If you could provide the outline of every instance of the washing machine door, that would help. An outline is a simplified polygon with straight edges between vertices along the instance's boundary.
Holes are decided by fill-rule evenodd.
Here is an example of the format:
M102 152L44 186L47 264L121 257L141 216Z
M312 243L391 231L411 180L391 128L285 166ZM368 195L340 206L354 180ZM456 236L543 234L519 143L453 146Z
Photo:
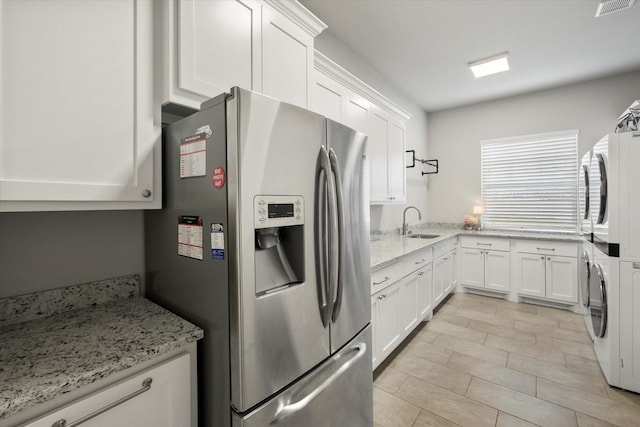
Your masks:
M595 263L591 268L589 283L589 307L594 333L596 337L602 337L606 334L607 318L607 300L605 276L600 265Z
M589 177L589 166L586 164L582 164L579 175L579 214L580 218L583 222L589 219L590 202L590 198Z
M581 253L580 261L579 282L580 291L582 299L582 303L584 307L589 307L589 297L590 293L589 291L590 287L591 265L590 258L587 251L583 249Z

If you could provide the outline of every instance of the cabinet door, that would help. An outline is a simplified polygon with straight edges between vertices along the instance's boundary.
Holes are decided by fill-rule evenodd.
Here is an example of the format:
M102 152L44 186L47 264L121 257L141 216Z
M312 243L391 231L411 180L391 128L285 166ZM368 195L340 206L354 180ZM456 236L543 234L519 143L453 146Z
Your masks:
M400 288L399 292L400 306L400 325L402 338L406 337L417 325L418 321L417 300L417 289L419 277L418 272L414 272L402 279L399 283Z
M2 40L0 84L0 199L0 210L142 209L161 207L160 170L160 126L154 124L153 75L153 2L144 0L102 1L26 1L0 1L0 36Z
M433 295L434 309L442 301L445 295L444 293L446 276L448 276L447 267L445 259L445 255L434 260L433 265Z
M540 297L545 297L546 293L545 286L545 256L533 254L521 253L516 253L516 270L517 290L518 294Z
M577 303L577 259L572 257L546 256L546 297L552 299L570 302Z
M634 262L621 262L620 265L620 336L625 338L620 340L620 348L621 364L620 375L621 387L638 392L640 392L640 276L640 263Z
M488 250L484 251L485 269L485 288L500 291L508 292L510 288L510 253L508 252L492 251Z
M387 202L391 201L389 194L388 175L388 157L387 142L389 125L389 121L385 115L377 108L372 108L371 119L369 123L368 146L370 162L371 192L371 202Z
M345 88L337 83L335 80L331 79L321 72L315 72L316 78L314 83L310 101L310 109L331 119L340 122L343 120L345 96Z
M353 94L345 100L344 119L344 124L362 133L368 134L368 126L370 106L369 102Z
M448 253L444 258L445 265L444 270L444 274L445 272L443 287L444 285L443 297L448 295L453 289L456 283L456 262L455 264L457 253L454 251Z
M307 109L308 103L308 81L313 69L313 63L314 45L312 36L282 14L278 13L265 4L262 13L263 17L262 24L262 93L278 99Z
M378 338L379 330L380 326L378 321L379 301L379 295L373 295L371 298L371 309L372 341L372 365L374 370L379 364L380 360L379 354L380 352L380 342Z
M433 292L433 282L432 263L429 264L419 270L418 269L417 295L416 299L417 301L418 319L421 321L426 319L430 319L430 316L433 310L432 296Z
M461 263L461 282L463 286L484 287L484 250L462 248L460 249Z
M379 357L382 362L397 346L401 340L400 313L400 288L399 284L394 284L376 294L378 298L378 314L377 321L379 326L378 330L379 348Z
M260 34L261 30L261 8L259 2L248 0L213 1L178 0L176 6L178 10L178 17L170 22L178 22L177 30L173 36L178 42L176 64L165 64L165 72L173 72L176 76L168 76L166 84L171 85L175 78L177 96L163 101L186 102L181 96L192 97L196 102L188 104L198 108L201 102L229 90L233 85L252 90L260 90L261 54ZM167 12L173 14L173 10Z
M191 425L190 354L185 354L98 392L27 424L25 427L50 427L56 422L66 419L66 424L70 424L127 396L131 398L91 419L87 424L94 427L133 426L175 427ZM134 396L130 396L146 387L143 382L151 378L148 390Z
M405 148L405 129L397 124L392 122L389 127L388 142L388 166L389 198L396 202L405 202L406 187Z

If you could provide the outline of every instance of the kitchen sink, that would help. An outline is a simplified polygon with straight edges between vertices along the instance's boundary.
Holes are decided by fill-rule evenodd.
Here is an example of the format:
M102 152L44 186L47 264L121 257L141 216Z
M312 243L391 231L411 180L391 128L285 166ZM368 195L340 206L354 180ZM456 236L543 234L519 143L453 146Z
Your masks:
M440 237L440 235L430 234L413 234L405 236L409 238L422 239L431 239Z

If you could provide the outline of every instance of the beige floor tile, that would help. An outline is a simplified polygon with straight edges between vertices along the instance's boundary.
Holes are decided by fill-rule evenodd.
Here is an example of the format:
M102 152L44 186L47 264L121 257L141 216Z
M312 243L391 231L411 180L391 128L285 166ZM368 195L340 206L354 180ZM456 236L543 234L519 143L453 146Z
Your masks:
M558 351L561 351L565 353L572 354L588 359L597 360L595 354L592 344L583 344L542 335L537 335L536 342L536 346L543 347Z
M482 332L463 327L435 319L427 323L426 328L430 331L457 337L463 339L481 344L483 344L487 334Z
M569 310L547 307L540 306L538 309L538 315L543 317L552 318L560 321L564 321L571 322L575 324L580 324L584 322L583 315L581 314L575 313Z
M521 330L516 330L512 328L506 328L479 321L476 321L469 324L468 328L507 338L517 341L529 343L533 345L536 341L536 334L525 332Z
M454 302L449 302L442 306L442 305L438 307L436 311L434 313L434 317L443 314L455 314L455 313L460 307L460 305L459 305Z
M402 384L407 379L408 375L389 366L385 366L380 370L375 371L373 384L377 387L387 392L392 394L396 393Z
M494 427L497 416L497 410L435 385L415 378L410 377L403 385L398 392L397 396L411 403L459 425L476 427L487 426Z
M589 390L593 393L604 397L608 397L605 383L600 378L572 371L565 367L514 353L510 353L507 367L523 372L543 378L572 387L580 389Z
M559 327L558 320L546 317L539 316L535 314L520 310L517 310L512 307L498 309L496 314L499 316L502 316L510 318L514 320L518 320L541 324L546 325L553 327Z
M614 427L614 424L609 423L605 421L590 416L579 412L576 413L579 427Z
M543 426L577 426L576 416L574 411L565 408L537 398L473 377L467 393L467 397L494 408L530 422Z
M467 327L472 320L468 318L458 316L459 309L455 314L443 313L438 313L437 318L438 321L443 321L463 327Z
M466 355L454 353L451 357L447 365L452 368L503 386L532 396L536 395L536 380L535 376L479 359Z
M373 389L374 422L384 427L410 427L417 417L420 411L418 407L411 404L404 400L376 388Z
M412 427L455 427L459 425L448 420L430 412L426 410L422 409L414 423Z
M584 317L582 321L583 322L579 322L567 321L559 320L559 326L562 330L563 329L578 331L583 331L587 334L586 329L584 321Z
M440 334L436 332L431 331L426 328L426 323L418 332L413 335L414 338L425 342L432 343Z
M444 365L447 363L453 351L447 348L417 339L413 339L408 343L403 351L408 352L425 359Z
M536 315L540 306L532 304L526 303L519 303L509 302L509 305L504 307L513 310L531 314Z
M565 357L566 363L567 368L575 372L581 373L597 377L606 382L599 365L597 361L590 358L586 358L576 355L568 353L565 353Z
M467 374L427 360L414 355L410 353L403 353L394 358L388 365L393 368L410 375L437 385L459 394L464 395L469 383L471 376Z
M485 344L488 346L500 349L506 351L531 357L557 364L561 366L565 366L565 358L563 353L542 347L505 338L489 334Z
M514 320L507 317L500 316L493 314L483 312L472 309L462 308L457 311L456 316L472 319L470 320L475 321L480 321L502 327L509 328L513 328L514 324Z
M503 412L499 412L496 427L535 427L536 424L531 423Z
M588 345L593 345L589 336L583 326L581 331L569 329L557 328L552 328L546 325L540 325L540 324L522 321L515 321L514 329L515 329L541 335Z
M508 352L473 342L453 337L446 334L441 334L434 342L435 345L443 347L456 352L464 354L502 366L506 366L508 356Z
M620 402L628 404L640 406L640 394L623 390L612 386L608 386L607 390L610 399Z
M640 406L629 404L606 398L580 390L539 378L537 385L537 394L539 398L574 410L611 423L622 426L637 427L640 423Z

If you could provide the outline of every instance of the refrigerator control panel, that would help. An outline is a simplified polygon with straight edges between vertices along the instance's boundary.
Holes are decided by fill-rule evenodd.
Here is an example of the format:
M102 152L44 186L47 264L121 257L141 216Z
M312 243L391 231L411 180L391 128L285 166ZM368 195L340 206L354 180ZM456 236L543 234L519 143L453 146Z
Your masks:
M280 196L266 195L259 195L254 198L254 224L256 229L264 228L300 225L304 224L304 200L302 196L296 196L284 195Z

